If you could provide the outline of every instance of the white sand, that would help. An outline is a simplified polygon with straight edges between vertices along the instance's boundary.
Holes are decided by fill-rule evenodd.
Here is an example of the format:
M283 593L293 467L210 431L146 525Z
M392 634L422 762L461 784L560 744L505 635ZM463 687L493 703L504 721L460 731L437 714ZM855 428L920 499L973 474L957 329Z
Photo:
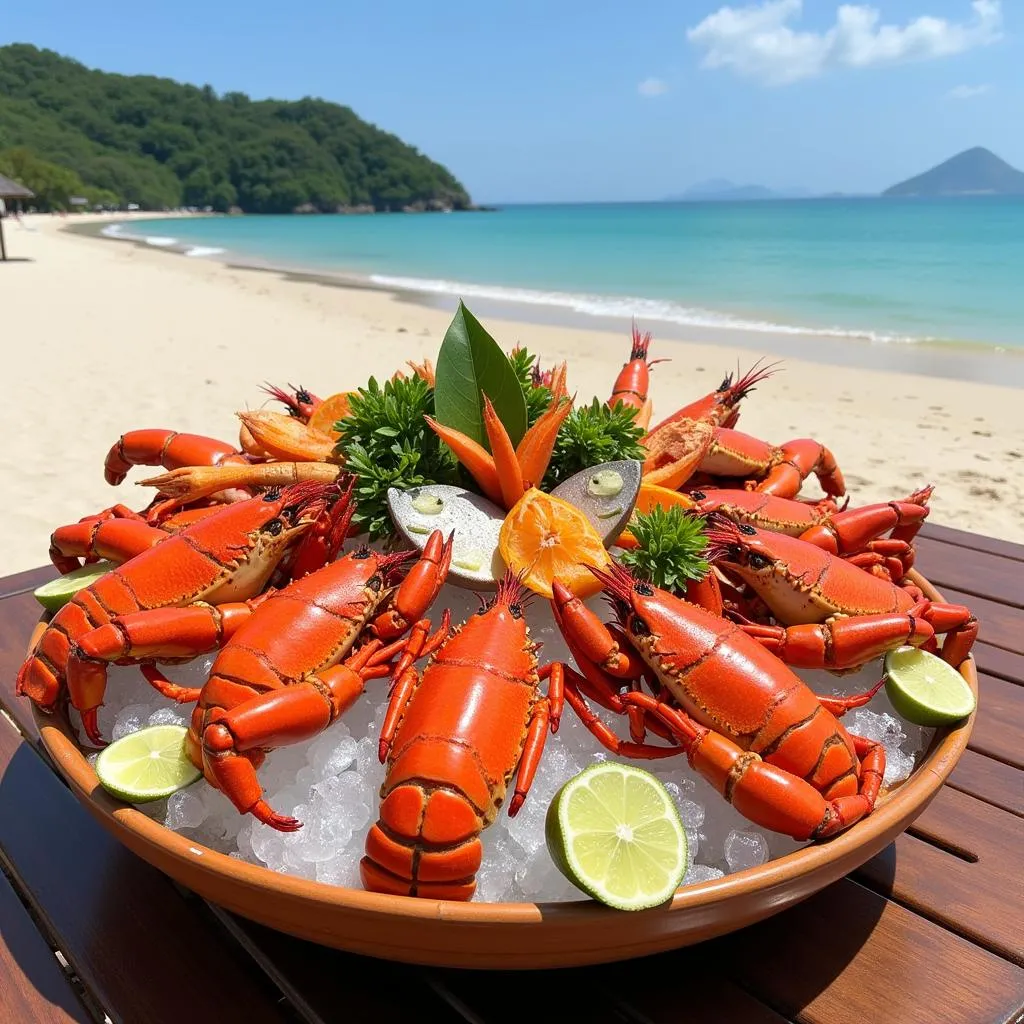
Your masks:
M25 260L0 264L0 328L6 372L0 469L6 511L0 543L0 572L6 574L44 564L52 529L119 501L140 509L151 495L133 483L146 472L136 469L125 484L112 489L103 480L102 463L111 444L129 428L165 427L237 441L235 410L262 404L261 382L304 384L322 396L361 385L371 375L388 376L409 358L435 357L452 311L433 310L380 292L330 287L137 246L68 234L62 219L40 216L5 222L9 254ZM919 376L827 366L787 359L784 372L764 384L745 402L740 428L775 443L810 435L826 443L842 467L854 505L902 497L927 482L936 484L931 521L1024 542L1024 390ZM544 365L568 359L571 389L581 398L606 397L629 348L628 324L615 334L485 319L486 326L506 349L519 342L540 353ZM769 334L752 350L662 340L651 355L672 357L652 371L655 421L718 384L726 371L773 353Z

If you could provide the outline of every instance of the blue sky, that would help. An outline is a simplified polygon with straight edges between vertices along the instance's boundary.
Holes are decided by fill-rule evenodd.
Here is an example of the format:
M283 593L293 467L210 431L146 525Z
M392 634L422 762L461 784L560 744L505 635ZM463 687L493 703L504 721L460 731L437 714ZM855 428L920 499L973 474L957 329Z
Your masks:
M479 202L657 199L708 178L827 191L877 191L973 145L984 145L1024 169L1024 49L1020 3L994 0L878 0L871 6L819 0L782 0L726 6L694 0L517 0L511 2L392 0L296 0L177 0L172 5L111 0L92 6L65 0L36 0L8 7L0 21L0 42L33 42L108 71L155 74L261 97L297 98L309 94L341 102L452 168Z

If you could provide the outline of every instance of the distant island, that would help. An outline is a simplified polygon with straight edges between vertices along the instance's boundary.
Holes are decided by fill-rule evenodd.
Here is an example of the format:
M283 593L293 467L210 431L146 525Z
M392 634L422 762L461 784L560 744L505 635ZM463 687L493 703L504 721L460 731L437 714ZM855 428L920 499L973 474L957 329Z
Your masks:
M244 213L440 211L472 209L470 195L450 171L392 135L362 120L350 108L311 97L296 101L254 100L237 91L218 96L210 86L187 85L151 76L127 76L88 69L76 61L28 44L0 46L0 172L19 180L36 193L40 208L66 209L72 197L81 197L92 205L129 206L152 210L185 207Z
M740 201L805 198L809 197L813 194L806 189L796 187L779 190L774 190L761 185L738 185L726 179L711 179L692 186L679 194L669 196L663 201L670 202L709 201Z
M933 197L979 195L1024 195L1024 173L1012 167L986 148L976 147L962 152L927 171L890 187L881 194L887 197Z

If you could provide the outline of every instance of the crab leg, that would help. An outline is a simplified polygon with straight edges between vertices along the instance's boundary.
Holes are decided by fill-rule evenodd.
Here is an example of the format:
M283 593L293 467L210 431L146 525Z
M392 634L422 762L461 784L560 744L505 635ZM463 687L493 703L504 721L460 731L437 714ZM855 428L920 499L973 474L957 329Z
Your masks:
M126 509L131 515L125 516L117 512L110 518L93 517L74 524L59 527L52 533L49 554L52 562L63 575L80 567L79 556L89 563L100 558L122 563L166 539L169 535L166 531L147 524L142 517Z
M936 630L931 623L926 602L913 608L909 613L892 613L834 618L820 624L806 624L787 627L755 624L741 624L740 628L787 664L795 667L840 670L856 667L903 645L927 646L933 641Z
M901 550L909 550L911 542L931 511L925 503L932 492L930 487L905 500L871 505L836 513L827 521L813 526L800 535L799 539L814 544L835 555L842 555L863 550L870 550L870 544L884 534L899 528L902 534L894 540L902 546Z
M690 765L748 820L771 830L787 834L798 840L820 839L849 827L873 809L884 776L885 752L881 744L851 735L856 754L861 760L858 792L853 795L827 798L807 781L761 759L758 754L743 749L730 739L698 724L683 712L642 693L627 693L623 698L626 703L641 707L660 717L683 745Z
M818 442L811 439L800 439L788 442L781 447L781 460L755 488L759 492L791 497L798 493L805 478L813 472L817 477L823 490L829 497L842 497L845 493L845 484L841 473L832 453Z
M157 428L130 431L121 436L108 453L104 464L105 478L109 484L118 485L124 480L131 467L136 465L161 466L168 470L191 465L215 466L225 463L248 463L249 459L230 445L212 438L165 429Z
M366 678L379 673L365 667L372 650L369 646L343 664L333 666L319 675L291 685L259 694L227 711L212 707L202 737L202 760L218 786L241 813L252 813L256 818L280 831L296 831L302 824L292 817L278 814L262 799L263 791L252 759L246 754L303 741L319 734L354 704L364 690Z

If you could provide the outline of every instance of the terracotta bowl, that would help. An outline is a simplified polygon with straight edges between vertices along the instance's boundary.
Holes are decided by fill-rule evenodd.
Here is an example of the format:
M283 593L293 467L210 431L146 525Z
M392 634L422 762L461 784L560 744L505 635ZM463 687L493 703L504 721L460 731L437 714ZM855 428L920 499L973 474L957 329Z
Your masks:
M62 719L35 714L44 745L75 794L104 827L134 853L199 895L244 917L329 947L410 963L489 969L563 967L624 960L688 945L734 931L783 910L846 875L880 851L909 826L935 796L967 746L974 719L937 731L925 758L906 782L882 796L872 814L835 839L802 849L761 866L681 889L670 903L649 911L623 914L588 900L568 903L461 903L376 894L283 875L197 845L106 793ZM976 695L978 682L972 658L959 668ZM931 599L942 597L919 575L915 580Z

